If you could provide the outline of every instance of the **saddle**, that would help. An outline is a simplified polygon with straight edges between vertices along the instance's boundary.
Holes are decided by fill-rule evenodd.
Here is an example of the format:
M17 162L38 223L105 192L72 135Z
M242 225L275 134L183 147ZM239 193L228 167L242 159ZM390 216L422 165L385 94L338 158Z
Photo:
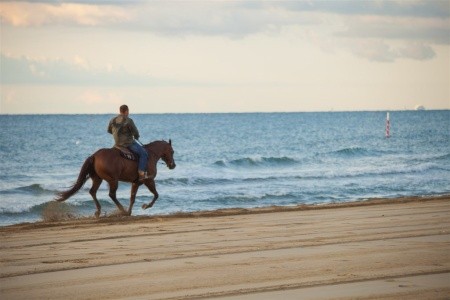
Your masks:
M127 148L119 146L114 146L114 148L118 150L120 152L120 156L126 159L134 161L137 161L138 159L137 155L135 154Z

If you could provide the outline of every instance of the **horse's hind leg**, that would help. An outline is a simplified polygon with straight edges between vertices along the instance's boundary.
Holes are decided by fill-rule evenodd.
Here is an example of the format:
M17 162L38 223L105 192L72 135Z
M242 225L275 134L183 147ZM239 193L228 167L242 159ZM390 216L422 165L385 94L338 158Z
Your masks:
M144 210L152 207L158 198L159 196L158 192L156 190L155 181L150 179L144 182L144 183L152 193L154 196L152 200L149 204L143 204L142 207Z
M96 196L96 194L102 182L102 180L100 177L96 176L92 176L91 178L93 183L91 188L89 191L89 192L93 199L97 209L95 213L95 217L99 218L101 211L101 206Z
M135 202L136 195L139 188L139 184L135 183L133 183L131 189L130 202L128 210L128 215L131 216L133 206Z
M127 214L127 213L124 208L117 199L116 196L116 192L118 188L118 181L109 181L110 190L109 193L110 198L112 199L118 208L123 214Z

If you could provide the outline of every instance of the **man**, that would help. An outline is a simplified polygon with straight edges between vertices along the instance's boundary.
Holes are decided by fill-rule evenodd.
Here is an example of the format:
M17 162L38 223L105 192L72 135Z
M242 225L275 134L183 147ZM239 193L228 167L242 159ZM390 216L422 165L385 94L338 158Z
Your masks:
M129 113L128 105L121 105L120 108L120 114L110 120L107 131L113 135L115 142L115 146L125 147L128 148L139 157L138 166L138 170L139 180L141 181L148 178L146 173L148 157L148 154L144 148L140 144L135 141L139 139L139 132L132 119L128 117Z

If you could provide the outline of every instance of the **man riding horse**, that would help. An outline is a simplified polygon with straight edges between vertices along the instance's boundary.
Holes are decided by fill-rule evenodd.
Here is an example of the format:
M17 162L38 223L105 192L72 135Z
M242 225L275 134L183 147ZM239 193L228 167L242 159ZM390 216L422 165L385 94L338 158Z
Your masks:
M79 191L88 179L92 179L92 185L89 191L93 199L96 206L95 216L99 217L101 213L101 205L97 198L97 192L103 180L107 182L109 186L109 195L120 211L127 215L131 215L137 192L141 184L145 185L153 195L153 198L149 204L143 204L141 209L146 209L152 207L159 196L156 189L155 180L157 173L157 163L161 158L170 170L176 167L174 156L174 152L171 141L167 142L163 140L152 142L141 146L135 141L139 136L137 129L132 120L128 116L128 107L124 104L120 109L121 114L111 120L108 128L108 132L113 134L116 145L127 146L139 154L139 166L135 161L128 157L123 157L118 149L110 148L103 148L98 150L87 158L82 166L76 181L68 190L58 192L55 198L56 201L65 201ZM127 212L116 197L119 181L131 183L130 203ZM138 173L141 180L136 180L136 173ZM151 153L150 157L147 153Z
M139 132L133 121L129 116L129 109L127 105L121 105L120 108L120 114L110 120L107 131L113 135L115 143L115 147L121 148L122 147L127 148L137 155L139 160L138 163L138 169L139 181L142 181L148 178L147 173L148 152L135 140L139 140Z

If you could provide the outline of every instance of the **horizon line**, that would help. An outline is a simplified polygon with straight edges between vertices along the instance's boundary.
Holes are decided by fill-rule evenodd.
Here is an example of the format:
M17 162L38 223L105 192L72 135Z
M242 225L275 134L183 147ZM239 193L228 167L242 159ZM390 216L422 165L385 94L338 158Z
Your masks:
M396 112L419 111L449 111L450 108L442 108L440 109L426 109L422 110L412 109L393 109L357 110L344 110L302 111L260 111L238 112L228 111L230 112L147 112L143 113L139 112L133 113L133 115L176 115L199 114L279 114L302 113L336 113L359 112ZM66 113L60 112L62 113L0 113L0 116L4 116L13 115L17 116L40 115L106 115L117 114L117 112L93 113Z

